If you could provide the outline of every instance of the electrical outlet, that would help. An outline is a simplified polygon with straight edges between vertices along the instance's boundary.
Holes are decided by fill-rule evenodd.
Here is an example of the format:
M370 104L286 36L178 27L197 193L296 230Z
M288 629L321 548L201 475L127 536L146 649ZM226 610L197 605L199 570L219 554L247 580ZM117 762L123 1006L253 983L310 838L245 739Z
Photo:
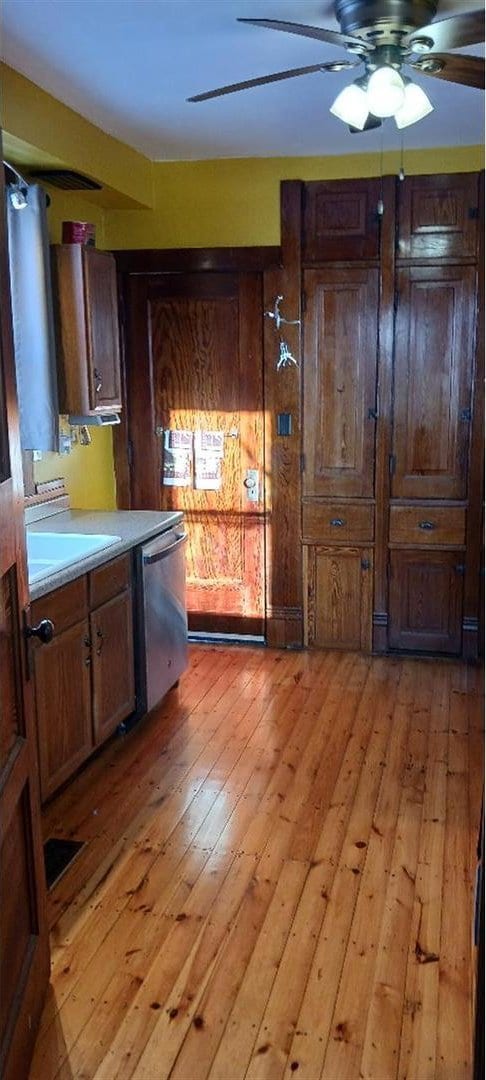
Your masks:
M70 434L59 434L59 454L64 455L71 453L71 438Z
M33 462L41 461L42 457L42 451L38 450L33 450L32 453L32 458Z

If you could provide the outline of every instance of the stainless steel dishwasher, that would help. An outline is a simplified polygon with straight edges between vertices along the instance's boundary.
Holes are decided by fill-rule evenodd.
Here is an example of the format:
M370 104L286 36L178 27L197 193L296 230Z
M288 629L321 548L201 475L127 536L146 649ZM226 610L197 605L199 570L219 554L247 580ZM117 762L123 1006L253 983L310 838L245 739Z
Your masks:
M180 525L166 531L139 549L138 577L140 590L139 599L139 652L139 711L148 711L158 704L166 693L177 681L187 666L187 621L185 587L185 547L187 536Z

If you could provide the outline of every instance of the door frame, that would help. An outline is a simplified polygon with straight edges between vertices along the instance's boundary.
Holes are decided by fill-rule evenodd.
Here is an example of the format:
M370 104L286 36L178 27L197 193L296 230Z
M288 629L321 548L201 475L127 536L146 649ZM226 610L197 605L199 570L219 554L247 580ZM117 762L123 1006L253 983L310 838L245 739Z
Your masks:
M300 562L300 371L296 368L288 368L276 373L276 332L271 320L265 318L263 329L263 405L265 417L264 453L265 485L265 612L266 640L268 645L302 645L302 582ZM264 310L272 310L276 296L283 292L288 306L285 312L288 318L300 317L300 225L295 229L295 214L289 213L288 203L295 199L295 182L283 182L282 187L282 212L290 227L283 230L283 246L117 250L113 251L117 265L121 337L122 405L121 423L114 430L114 456L118 507L130 509L132 504L129 428L127 405L127 354L130 329L128 325L128 294L134 279L139 275L185 273L257 273L262 275ZM280 442L276 436L277 413L281 410L293 413L292 434ZM300 358L300 327L289 327L288 341L295 357ZM153 485L156 472L150 459L146 466Z

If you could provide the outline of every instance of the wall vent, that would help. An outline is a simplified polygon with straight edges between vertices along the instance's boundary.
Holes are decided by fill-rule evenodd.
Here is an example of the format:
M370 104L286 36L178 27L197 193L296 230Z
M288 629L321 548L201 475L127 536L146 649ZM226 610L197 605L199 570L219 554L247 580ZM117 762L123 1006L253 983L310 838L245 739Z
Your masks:
M34 170L29 170L31 177L61 189L68 190L101 190L102 185L95 181L77 172L71 170L53 169L36 169Z

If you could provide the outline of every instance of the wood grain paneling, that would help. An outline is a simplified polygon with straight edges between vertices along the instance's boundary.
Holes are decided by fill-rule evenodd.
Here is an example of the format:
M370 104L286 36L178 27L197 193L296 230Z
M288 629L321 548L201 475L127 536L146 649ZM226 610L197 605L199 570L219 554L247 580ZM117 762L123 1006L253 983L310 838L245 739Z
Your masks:
M398 233L397 238L399 258L428 259L435 260L443 258L477 258L479 231L479 198L477 173L460 174L407 177L399 186L398 217Z
M415 267L398 270L398 304L396 321L395 368L393 435L394 473L392 480L392 496L397 497L464 499L467 493L467 468L471 412L471 385L474 351L474 327L476 304L476 273L473 267Z
M264 323L265 462L267 513L266 546L266 628L268 645L299 646L303 640L302 608L303 604L302 564L300 547L302 469L301 462L301 371L293 365L277 370L279 339L272 319L266 318ZM282 269L264 273L264 311L273 310L276 296L283 295L281 311L289 319L301 319L301 241L303 184L299 181L284 181L281 186ZM302 365L301 326L282 327L282 333L298 365ZM291 435L283 436L277 433L277 418L279 413L289 413L291 418Z
M390 524L389 539L391 544L412 544L418 547L424 545L451 545L460 546L465 544L466 512L463 507L447 507L428 504L421 504L417 502L414 506L392 506L390 510Z
M330 268L306 271L304 277L306 304L304 331L304 411L305 415L304 446L305 460L304 495L372 496L374 486L374 464L378 319L378 270L351 267L347 269Z
M52 642L36 649L35 663L36 707L41 787L43 801L70 776L88 756L93 747L90 668L91 662L89 621L86 619L56 634Z
M304 542L313 542L334 541L338 543L368 543L373 541L374 516L374 506L370 504L331 501L327 502L317 499L308 500L303 502L303 523L302 527Z
M54 623L55 630L58 634L88 616L88 597L87 576L83 575L35 601L31 606L31 613L34 624L47 617Z
M336 260L340 261L378 258L380 241L380 219L377 211L381 190L379 179L367 180L346 180L306 183L305 188L304 235L303 258L304 264Z
M390 553L390 609L389 642L391 648L458 654L461 648L464 553L460 551L421 551L395 550Z
M98 410L119 410L121 406L119 335L117 315L117 289L115 260L110 253L86 247L83 250L84 282L88 339L90 396L91 408Z
M307 603L308 645L320 647L369 650L371 639L372 585L372 549L349 547L324 547L319 545L307 548Z
M131 553L127 553L89 572L89 598L90 608L95 608L114 596L130 587L131 581Z
M92 643L93 709L93 733L95 745L100 745L133 710L135 706L133 635L132 622L132 595L130 590L125 590L121 595L117 595L97 609L90 617L90 635Z

